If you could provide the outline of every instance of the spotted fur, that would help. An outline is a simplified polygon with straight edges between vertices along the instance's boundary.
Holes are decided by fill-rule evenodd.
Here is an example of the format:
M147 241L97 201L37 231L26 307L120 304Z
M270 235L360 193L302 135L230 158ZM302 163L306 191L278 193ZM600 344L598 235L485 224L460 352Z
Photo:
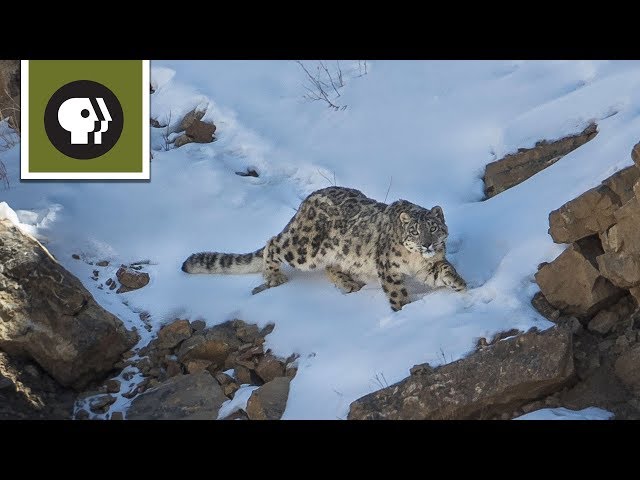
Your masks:
M374 276L378 277L394 311L399 310L409 302L404 280L405 276L411 276L432 287L446 287L458 291L466 291L466 283L445 257L448 232L441 206L436 206L429 210L404 200L400 200L388 205L369 198L358 190L339 187L330 187L312 193L302 203L297 212L282 232L270 239L264 248L248 254L231 254L207 252L193 254L183 263L182 270L188 273L263 273L265 283L254 289L254 293L283 284L288 280L279 267L284 262L300 270L324 269L328 278L345 293L358 292L365 284L364 279Z

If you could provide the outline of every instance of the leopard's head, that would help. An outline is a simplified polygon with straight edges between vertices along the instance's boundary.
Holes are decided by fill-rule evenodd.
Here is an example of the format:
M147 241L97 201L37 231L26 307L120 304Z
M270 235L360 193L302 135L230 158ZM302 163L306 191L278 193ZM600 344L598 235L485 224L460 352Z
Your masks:
M438 253L445 253L445 245L448 235L448 230L446 225L442 208L439 206L434 206L431 210L423 208L405 201L400 205L398 217L398 223L401 236L401 241L404 247L411 252L418 253L427 259Z

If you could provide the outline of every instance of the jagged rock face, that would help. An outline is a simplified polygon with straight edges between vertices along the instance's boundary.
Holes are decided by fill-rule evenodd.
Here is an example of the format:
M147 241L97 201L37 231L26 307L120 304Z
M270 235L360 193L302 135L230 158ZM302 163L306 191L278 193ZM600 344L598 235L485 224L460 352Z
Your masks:
M576 149L594 138L597 134L597 125L590 125L580 134L566 137L555 141L539 141L533 149L520 149L517 153L508 155L497 161L489 163L486 167L484 178L486 198L490 198L522 182L556 162L568 153Z
M555 243L571 243L591 235L598 234L605 231L617 222L615 214L624 204L633 198L633 187L640 177L640 171L633 166L624 169L611 176L600 185L585 192L549 214L549 232Z
M624 291L615 286L601 274L597 267L596 258L603 253L597 237L590 237L579 243L572 245L553 261L545 265L535 274L535 278L544 296L549 303L566 314L580 316L589 316L614 303L623 295Z
M571 380L574 373L571 332L557 327L544 332L531 332L501 341L480 350L461 360L436 368L413 369L414 374L398 383L358 399L350 405L349 419L474 419L489 418L504 411L510 411L561 388Z
M120 319L103 309L75 276L62 267L38 241L22 233L16 226L3 219L0 223L0 349L10 354L32 359L62 385L82 388L92 381L97 380L112 369L123 353L132 347L137 341L137 334L126 329Z

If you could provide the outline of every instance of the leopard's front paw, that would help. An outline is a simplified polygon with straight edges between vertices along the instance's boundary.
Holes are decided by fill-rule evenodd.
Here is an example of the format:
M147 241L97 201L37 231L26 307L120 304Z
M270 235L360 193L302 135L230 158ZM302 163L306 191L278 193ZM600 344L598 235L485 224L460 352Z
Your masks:
M458 292L462 292L468 289L466 281L457 273L453 266L449 265L444 265L441 272L443 276L443 283L448 287Z

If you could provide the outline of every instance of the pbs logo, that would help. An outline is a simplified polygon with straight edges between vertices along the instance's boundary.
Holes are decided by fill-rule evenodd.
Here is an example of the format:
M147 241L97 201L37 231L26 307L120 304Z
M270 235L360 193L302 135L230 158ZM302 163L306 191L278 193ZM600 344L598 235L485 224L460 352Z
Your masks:
M117 142L123 130L124 120L123 112L120 102L110 89L97 82L86 80L82 80L69 83L63 86L53 94L46 107L44 117L45 130L49 139L56 149L68 157L85 160L99 157L109 151Z

